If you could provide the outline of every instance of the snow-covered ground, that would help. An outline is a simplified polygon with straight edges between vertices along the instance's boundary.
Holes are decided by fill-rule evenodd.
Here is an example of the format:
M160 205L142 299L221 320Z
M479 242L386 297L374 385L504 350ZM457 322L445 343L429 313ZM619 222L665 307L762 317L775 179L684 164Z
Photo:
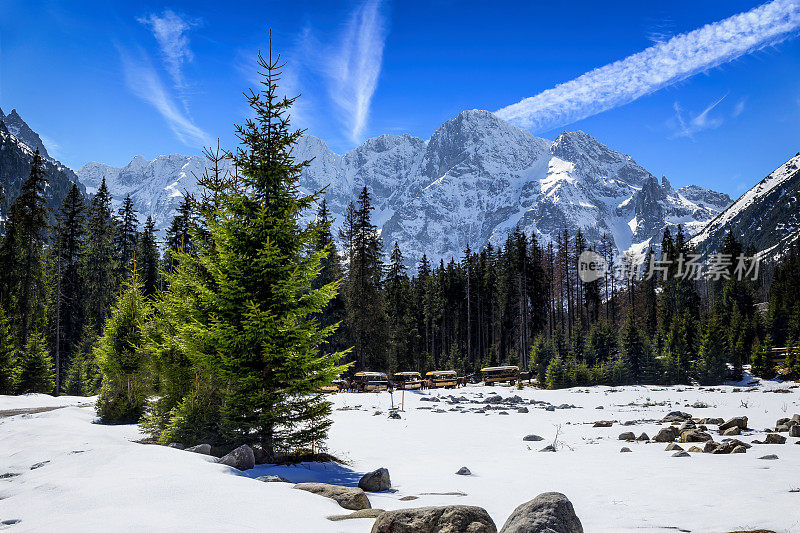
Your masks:
M784 445L755 445L745 454L724 455L694 454L687 458L674 458L663 443L621 442L617 435L626 431L654 436L660 426L656 421L672 410L686 411L699 418L747 415L753 432L737 437L746 442L763 438L765 428L773 428L776 419L800 413L800 388L770 382L755 389L676 387L596 387L551 391L475 386L455 390L406 393L402 420L389 419L390 393L331 395L335 410L328 451L348 461L348 465L259 466L244 473L214 463L211 458L170 448L134 443L140 436L135 426L105 426L93 424L94 414L84 398L52 398L40 395L0 398L0 416L5 410L67 405L48 412L0 417L0 474L20 473L0 480L0 522L19 519L8 531L222 531L369 532L373 519L327 521L326 516L349 513L331 500L292 488L288 483L261 483L251 478L279 473L293 482L316 481L355 485L363 472L388 467L395 492L368 494L374 508L388 509L451 504L477 505L487 509L499 528L516 506L546 491L561 491L570 498L586 532L719 532L763 528L779 532L800 531L800 492L789 492L800 487L800 448L790 436ZM530 412L492 410L475 412L493 391L507 398L518 394ZM542 453L538 450L553 442L558 432L558 453ZM596 420L615 420L611 428L592 427ZM541 435L543 442L523 442L527 434ZM471 476L454 475L462 465L473 471ZM760 460L766 454L778 454L779 460ZM466 399L449 405L446 396ZM713 425L708 428L718 442L721 438ZM767 391L780 388L790 390L786 395ZM622 446L631 447L633 453L619 453ZM464 495L427 495L423 493L460 493ZM401 501L404 496L419 496L415 501ZM402 395L395 391L393 398L397 405ZM575 408L545 409L564 404Z

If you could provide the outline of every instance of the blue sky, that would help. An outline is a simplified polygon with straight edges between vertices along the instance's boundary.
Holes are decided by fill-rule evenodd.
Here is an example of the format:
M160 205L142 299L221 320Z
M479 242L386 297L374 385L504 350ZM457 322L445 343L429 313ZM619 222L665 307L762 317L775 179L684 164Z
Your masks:
M0 105L7 114L14 107L43 138L54 155L75 169L91 159L122 166L138 153L150 159L162 153L194 154L217 137L229 148L234 142L232 125L248 114L241 92L254 84L255 51L266 46L267 30L272 27L274 48L287 59L286 89L303 93L296 112L298 123L342 153L366 138L384 133L409 133L427 139L440 124L465 109L489 109L549 139L564 130L583 129L611 147L629 154L654 174L666 174L675 186L697 183L737 196L800 149L800 0L699 2L476 2L458 1L408 2L368 0L348 2L131 2L4 0L0 13Z

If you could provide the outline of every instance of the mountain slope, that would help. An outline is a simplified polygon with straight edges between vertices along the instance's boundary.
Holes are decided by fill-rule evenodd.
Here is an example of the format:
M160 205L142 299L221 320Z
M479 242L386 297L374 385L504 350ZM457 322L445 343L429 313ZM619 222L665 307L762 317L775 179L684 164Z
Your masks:
M383 135L369 140L343 155L335 154L320 138L302 136L294 150L295 157L312 161L301 177L301 190L307 193L324 188L331 213L341 224L347 206L366 185L374 198L373 220L381 229L387 250L398 241L410 265L426 254L435 261L460 256L467 245L476 250L489 242L500 244L517 225L547 243L565 228L572 233L581 228L590 242L598 242L604 233L612 237L618 249L639 251L659 239L666 225L684 224L691 235L730 203L728 196L694 186L675 191L665 178L661 182L629 156L610 149L584 132L565 132L554 141L539 138L500 119L485 110L465 111L442 125L427 141L408 135ZM88 163L77 172L90 191L98 186L103 175L117 200L130 193L142 219L151 214L161 229L167 227L184 190L196 192L196 179L205 164L201 158L173 155L147 161L139 156L122 169L96 163Z
M708 254L719 251L727 231L732 231L735 237L747 245L753 245L757 251L768 257L778 257L787 249L789 244L800 237L800 153L779 167L738 199L700 231L691 241L696 247L699 253Z
M4 215L7 208L17 196L24 181L28 178L30 170L30 164L36 148L29 145L12 133L6 123L7 119L14 129L34 144L42 142L38 137L19 116L16 112L12 111L10 115L2 115L0 122L0 183L4 197L3 203L0 207L0 215ZM45 156L44 160L44 167L49 183L45 193L48 205L53 213L57 211L73 183L77 183L83 193L84 189L74 172L54 159Z

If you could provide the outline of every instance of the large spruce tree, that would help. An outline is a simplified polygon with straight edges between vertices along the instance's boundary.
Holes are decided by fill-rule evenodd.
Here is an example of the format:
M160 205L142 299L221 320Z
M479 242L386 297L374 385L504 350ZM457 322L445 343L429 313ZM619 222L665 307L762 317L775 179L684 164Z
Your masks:
M291 150L303 132L290 130L288 111L294 99L280 98L277 85L282 64L270 54L268 59L258 56L263 75L262 88L246 97L255 117L235 129L242 145L231 157L239 172L237 188L220 187L215 211L204 214L209 245L198 247L192 255L184 249L173 251L173 270L167 274L167 289L158 305L167 322L155 343L168 352L177 346L215 396L220 396L218 417L202 417L202 423L214 418L216 437L220 443L255 445L264 459L271 460L280 452L323 444L329 425L330 404L314 392L346 368L337 365L343 353L327 353L319 349L336 326L320 327L315 317L335 296L339 283L333 282L313 290L312 285L329 250L309 252L322 229L319 224L301 225L301 216L319 200L319 194L303 195L298 189L298 178L307 161L294 161ZM185 404L194 400L197 389L190 389L173 411L165 429L182 426L188 432L186 413L195 413Z

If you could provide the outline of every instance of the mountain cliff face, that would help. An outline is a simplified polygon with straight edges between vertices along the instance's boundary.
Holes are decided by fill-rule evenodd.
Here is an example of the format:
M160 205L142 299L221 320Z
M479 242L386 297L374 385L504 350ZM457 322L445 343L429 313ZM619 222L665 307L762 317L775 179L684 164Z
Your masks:
M696 247L699 253L708 254L718 252L722 245L726 234L731 230L735 237L746 245L751 245L766 258L779 258L788 249L790 244L800 238L800 152L797 155L779 167L738 199L700 231L691 241Z
M638 252L660 239L664 227L683 224L691 235L731 203L727 195L692 186L675 191L666 179L659 180L627 155L612 150L583 132L565 132L554 141L539 138L482 110L465 111L441 126L427 141L408 135L385 135L371 139L343 155L333 153L322 140L311 136L301 138L293 153L299 158L312 160L301 179L301 189L307 193L326 187L326 199L337 224L341 222L347 206L366 184L375 201L374 221L381 229L387 250L398 241L410 265L425 255L436 261L460 256L467 245L476 250L489 242L500 244L517 225L547 243L566 227L572 234L580 227L591 244L607 233L620 251L631 249ZM196 177L203 173L204 159L170 154L148 162L139 156L123 169L90 162L77 172L91 193L105 176L110 190L118 200L130 193L143 219L152 214L159 228L166 229L184 192L197 192Z
M31 160L38 146L43 157L44 167L49 183L45 193L48 205L52 212L56 212L72 185L78 182L78 178L74 172L59 162L49 157L38 135L33 132L15 110L8 115L4 115L0 109L0 183L4 197L3 203L0 207L0 216L4 216L7 208L17 196L23 183L29 177ZM79 183L79 188L84 191L83 186Z

